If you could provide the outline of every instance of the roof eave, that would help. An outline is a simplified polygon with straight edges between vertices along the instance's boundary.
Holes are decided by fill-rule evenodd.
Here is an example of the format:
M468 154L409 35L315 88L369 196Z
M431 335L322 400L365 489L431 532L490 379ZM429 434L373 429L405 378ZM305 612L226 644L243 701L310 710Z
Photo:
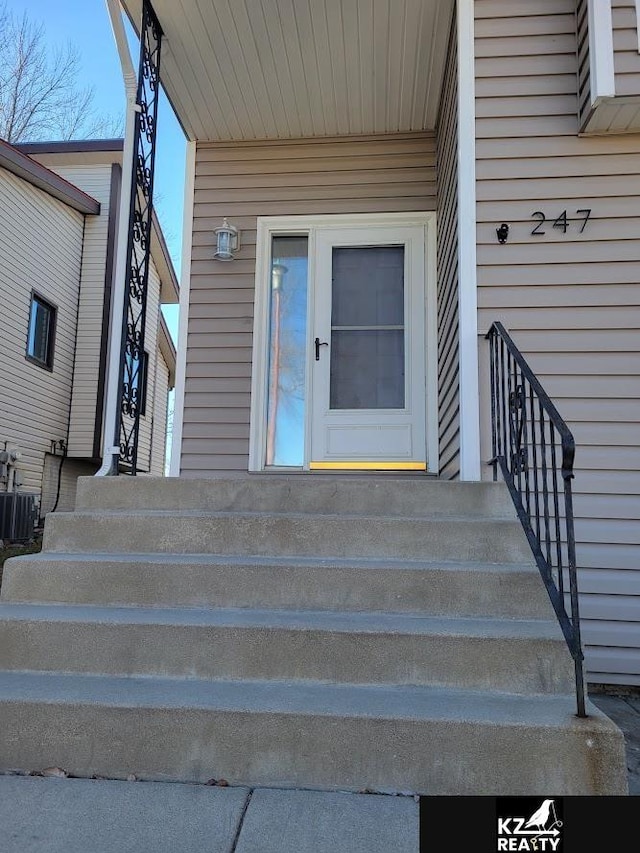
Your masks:
M98 201L58 175L34 160L26 154L4 140L0 140L0 166L83 214L92 215L99 215L101 207Z

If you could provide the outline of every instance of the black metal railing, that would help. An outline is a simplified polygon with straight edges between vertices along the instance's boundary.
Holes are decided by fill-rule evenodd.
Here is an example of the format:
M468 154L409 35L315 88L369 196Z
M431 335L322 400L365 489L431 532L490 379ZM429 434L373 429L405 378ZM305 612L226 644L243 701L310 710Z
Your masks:
M487 334L490 348L492 439L492 464L495 481L499 470L508 488L574 662L578 716L585 717L585 693L577 582L575 538L571 482L574 476L575 441L571 432L521 353L501 323L495 321Z

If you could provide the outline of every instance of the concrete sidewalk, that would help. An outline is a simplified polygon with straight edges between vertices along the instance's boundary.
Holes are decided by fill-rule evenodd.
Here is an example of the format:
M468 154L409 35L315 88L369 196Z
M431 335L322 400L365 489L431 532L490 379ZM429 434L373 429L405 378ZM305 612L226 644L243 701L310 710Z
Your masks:
M611 688L602 692L590 691L589 697L591 701L613 720L623 733L625 741L629 790L629 794L633 796L640 796L640 692L638 688L624 689Z
M419 853L419 804L413 797L290 790L215 787L193 784L8 776L0 776L0 853L162 853Z

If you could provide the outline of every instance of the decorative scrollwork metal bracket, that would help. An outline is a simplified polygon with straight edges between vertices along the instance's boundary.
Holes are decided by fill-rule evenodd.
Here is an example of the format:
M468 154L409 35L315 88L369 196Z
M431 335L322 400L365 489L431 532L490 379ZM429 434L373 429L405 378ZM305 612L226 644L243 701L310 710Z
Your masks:
M138 455L141 409L145 377L143 370L152 225L153 219L153 197L158 107L160 91L160 53L163 33L149 0L143 0L136 112L134 131L134 153L131 179L131 196L127 253L127 275L123 312L120 366L118 418L115 443L119 449L119 457L116 471L135 475L139 469Z

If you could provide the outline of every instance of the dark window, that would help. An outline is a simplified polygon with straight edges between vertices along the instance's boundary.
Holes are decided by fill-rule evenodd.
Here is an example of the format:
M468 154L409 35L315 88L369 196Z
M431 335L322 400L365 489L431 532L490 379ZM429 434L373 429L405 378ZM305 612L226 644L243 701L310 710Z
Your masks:
M32 293L26 354L28 358L43 367L52 370L53 363L56 317L56 308L38 295Z

